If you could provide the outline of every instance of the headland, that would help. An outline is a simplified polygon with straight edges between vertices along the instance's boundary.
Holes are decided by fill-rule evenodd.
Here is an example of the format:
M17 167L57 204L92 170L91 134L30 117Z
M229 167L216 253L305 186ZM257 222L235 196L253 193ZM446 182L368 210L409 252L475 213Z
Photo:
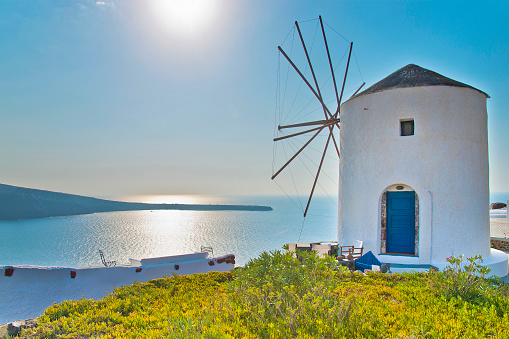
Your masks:
M272 211L270 206L240 205L200 204L159 204L115 201L64 193L0 184L0 220L9 220L39 218L87 214L104 212L146 210L183 210L206 211Z

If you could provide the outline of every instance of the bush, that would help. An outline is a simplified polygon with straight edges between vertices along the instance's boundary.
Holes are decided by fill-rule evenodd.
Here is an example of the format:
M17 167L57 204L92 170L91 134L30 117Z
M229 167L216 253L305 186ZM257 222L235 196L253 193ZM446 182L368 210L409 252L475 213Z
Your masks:
M496 280L484 279L475 258L465 267L455 260L450 263L454 266L444 272L399 274L384 274L373 272L366 274L346 272L331 258L321 258L311 253L301 253L297 256L279 251L263 254L235 272L225 273L214 272L187 276L167 277L119 288L101 300L88 300L68 301L49 307L38 320L38 328L23 330L22 337L29 338L273 338L463 338L509 337L509 300L505 286L496 285ZM465 282L469 288L462 288Z
M258 258L249 262L246 267L238 270L236 278L231 285L232 297L230 301L233 308L249 310L237 324L249 332L261 337L275 337L288 338L308 335L312 336L316 333L339 335L343 332L354 332L364 317L362 315L352 316L356 298L339 298L335 289L337 285L338 272L347 270L339 265L332 257L321 258L312 253L300 252L296 255L279 251L264 253Z
M452 256L447 258L448 266L446 266L443 272L435 272L430 275L431 279L432 285L438 293L443 295L448 299L457 298L473 302L481 302L490 299L507 291L500 279L496 278L485 279L486 276L492 269L482 265L482 256L478 255L474 257L469 258L465 261L463 255L456 257Z

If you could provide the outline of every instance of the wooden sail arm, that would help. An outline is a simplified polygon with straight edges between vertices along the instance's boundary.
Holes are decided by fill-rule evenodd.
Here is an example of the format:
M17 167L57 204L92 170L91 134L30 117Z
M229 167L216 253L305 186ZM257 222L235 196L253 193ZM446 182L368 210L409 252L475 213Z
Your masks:
M349 53L341 89L339 92L334 69L322 18L320 15L319 20L331 73L337 102L337 108L334 114L331 113L324 102L317 79L301 30L297 21L295 23L314 82L315 87L309 82L282 48L278 46L279 50L298 74L321 104L325 115L325 120L312 121L278 126L278 130L293 128L299 128L297 132L276 138L273 141L277 141L314 132L311 138L274 174L271 179L276 178L317 136L323 129L328 128L329 130L328 136L309 197L304 213L305 218L310 207L310 203L315 191L323 165L326 154L331 143L331 138L338 155L340 157L339 142L335 137L334 124L340 129L341 102L345 93L345 89L353 47L353 42L349 42ZM365 84L364 82L352 96L356 95Z
M335 77L334 70L332 63L328 45L327 41L323 24L321 15L320 14L319 19L323 36L327 54L333 82L335 91L335 93L337 100L338 108L340 105L340 100L338 95L338 91Z
M311 141L327 126L323 126L319 128L319 129L298 151L278 170L271 178L272 180L284 170L302 151L305 147L311 143Z
M331 129L322 156L314 182L312 188L304 213L304 217L306 217L310 204L319 176L326 154L330 140L333 135L333 133Z
M292 134L276 138L273 139L273 141L278 141L290 138L301 135L309 133L317 130L321 130L322 128L323 127L318 127L316 128L315 128L308 130Z
M360 87L356 90L350 98L350 99L356 95L363 87L363 86L367 83L363 82ZM334 119L338 119L339 121L339 118L337 118L340 112L340 108L338 105L338 108L336 112L333 116L332 118Z
M335 124L340 122L340 119L330 119L326 120L322 120L314 121L303 123L288 125L282 125L278 126L278 130L280 130L288 128L303 127L307 126L322 125L329 123L331 123Z
M279 126L280 131L282 128L299 127L311 125L324 124L323 126L329 127L331 134L333 132L333 128L335 124L340 129L339 123L341 119L331 119L327 120L313 122L284 126ZM304 134L320 129L321 128L314 128L309 130L308 130L277 138L273 139L273 141L278 141ZM335 138L333 134L332 135L333 142L339 158L340 157L340 153L338 145Z
M356 95L365 84L365 83L364 81L361 85L354 93L350 98L351 98Z
M327 114L327 110L323 100L317 80L311 61L304 41L300 28L297 21L295 21L295 24L302 44L310 69L316 88L321 103L323 108L325 118L327 119L328 118Z
M363 87L363 86L367 83L363 82L360 87L356 90L350 98L350 99L356 95ZM339 121L339 118L337 118L340 112L339 107L338 108L338 109L335 114L334 114L332 118L334 119L338 119Z
M323 127L331 126L339 122L339 118L328 123L326 123L322 126L307 130L292 134L276 138L273 139L273 141L278 141L293 137L300 135L306 134L314 131L323 129Z
M345 75L343 81L341 92L339 99L339 102L341 102L344 91L345 86L350 62L353 45L353 42L351 42L350 45L350 47L348 59L345 71ZM336 113L337 114L339 115L340 111L340 104L339 103Z
M331 133L334 145L337 152L338 158L340 158L340 153L338 145L334 136L334 134L332 130L332 128L329 129L331 130L330 133ZM337 125L338 127L339 129L339 125Z

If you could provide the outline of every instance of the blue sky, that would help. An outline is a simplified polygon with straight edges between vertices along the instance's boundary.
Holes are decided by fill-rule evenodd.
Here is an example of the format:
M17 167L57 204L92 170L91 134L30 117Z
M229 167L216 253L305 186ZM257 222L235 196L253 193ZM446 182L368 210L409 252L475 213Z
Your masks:
M277 46L282 43L295 22L322 17L327 24L355 44L356 72L369 86L410 62L486 91L491 97L488 102L491 191L509 192L509 86L509 36L506 21L509 16L509 1L213 1L187 10L183 5L191 1L174 2L176 8L155 0L54 1L0 0L0 174L1 183L87 195L104 196L139 194L209 194L213 195L280 194L280 188L271 180L278 60ZM308 29L313 22L303 22L301 27Z

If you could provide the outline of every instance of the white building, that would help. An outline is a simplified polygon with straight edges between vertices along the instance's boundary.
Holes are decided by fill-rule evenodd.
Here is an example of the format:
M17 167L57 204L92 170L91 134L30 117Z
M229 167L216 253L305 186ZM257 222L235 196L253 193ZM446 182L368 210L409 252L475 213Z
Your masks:
M468 258L480 253L494 275L505 276L508 272L508 259L505 253L490 248L489 177L486 100L489 96L480 90L415 65L409 64L344 103L341 108L339 213L338 236L341 245L351 245L354 240L363 240L365 251L372 251L383 262L422 265L433 265L443 269L447 257L464 254Z

